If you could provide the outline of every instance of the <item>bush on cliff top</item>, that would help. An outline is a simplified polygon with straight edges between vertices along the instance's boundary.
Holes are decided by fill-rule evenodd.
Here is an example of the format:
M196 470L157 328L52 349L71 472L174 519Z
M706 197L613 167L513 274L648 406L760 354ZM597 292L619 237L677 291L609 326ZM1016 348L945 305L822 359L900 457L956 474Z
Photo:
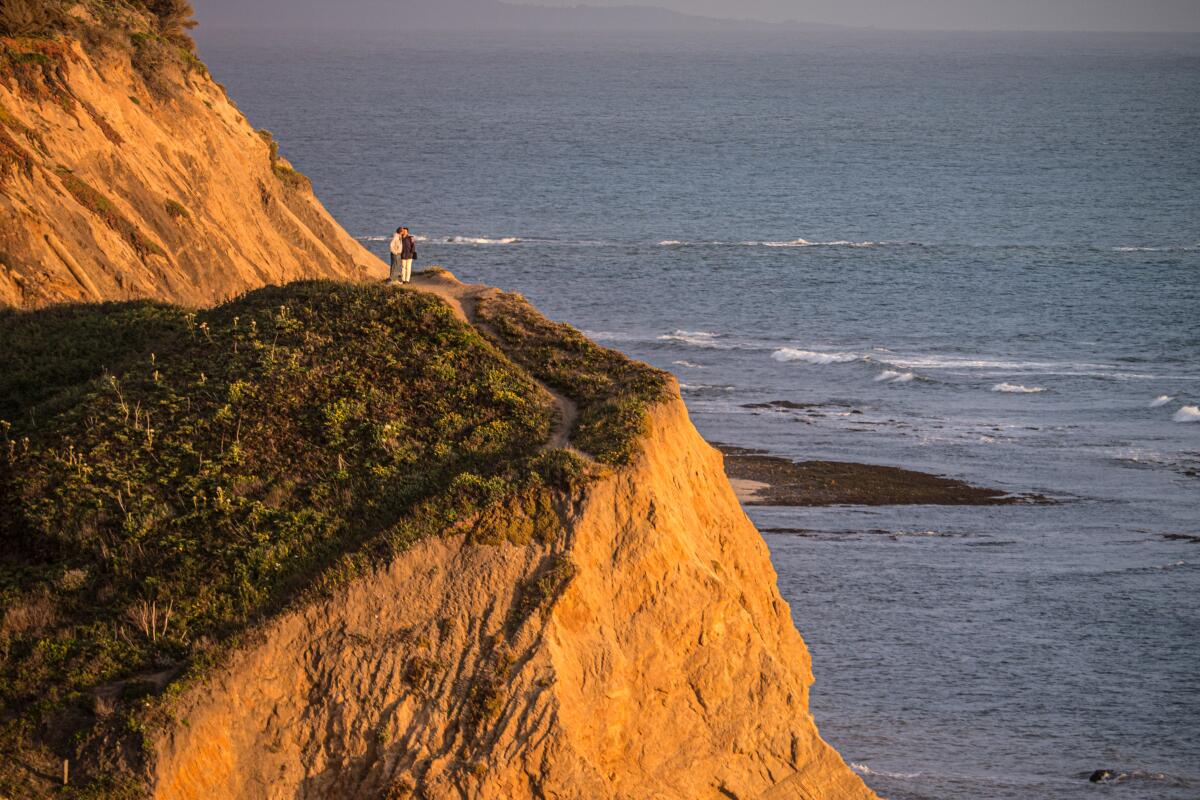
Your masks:
M572 434L572 443L602 462L617 465L627 464L635 453L646 423L649 408L668 396L670 385L668 374L593 342L573 327L548 320L518 294L496 293L481 298L477 307L478 318L496 335L499 344L511 357L537 377L574 400L579 406L579 416Z
M346 577L426 536L459 529L481 540L554 536L562 528L549 487L577 478L569 454L543 451L555 415L548 399L528 375L433 296L379 287L312 282L256 291L215 309L197 312L151 302L62 307L33 312L0 311L0 517L0 728L0 750L11 748L66 712L95 703L91 690L110 681L137 687L137 677L182 667L301 593Z

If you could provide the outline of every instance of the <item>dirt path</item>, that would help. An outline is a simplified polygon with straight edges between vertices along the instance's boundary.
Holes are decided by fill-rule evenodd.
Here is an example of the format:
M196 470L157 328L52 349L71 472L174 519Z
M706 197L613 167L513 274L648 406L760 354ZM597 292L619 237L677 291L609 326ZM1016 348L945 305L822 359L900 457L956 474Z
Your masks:
M494 332L477 318L476 308L480 298L499 291L491 286L465 284L457 280L452 274L447 272L436 274L415 274L410 288L438 296L448 303L458 318L477 328L493 341L498 339ZM582 455L570 445L570 434L578 417L578 408L575 402L535 377L539 386L553 399L558 411L556 424L546 445L547 449L568 449Z

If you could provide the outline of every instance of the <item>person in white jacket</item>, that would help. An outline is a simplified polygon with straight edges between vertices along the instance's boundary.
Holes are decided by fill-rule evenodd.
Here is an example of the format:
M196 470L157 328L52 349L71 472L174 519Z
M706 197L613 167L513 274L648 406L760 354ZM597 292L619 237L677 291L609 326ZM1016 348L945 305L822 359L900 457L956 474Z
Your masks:
M411 283L412 261L417 257L414 238L410 234L406 227L402 227L397 230L390 243L391 266L389 276L389 282L395 283L399 276L399 282L406 284Z
M389 283L395 283L403 278L403 272L402 257L404 250L404 236L406 229L402 227L397 229L389 244L390 260Z

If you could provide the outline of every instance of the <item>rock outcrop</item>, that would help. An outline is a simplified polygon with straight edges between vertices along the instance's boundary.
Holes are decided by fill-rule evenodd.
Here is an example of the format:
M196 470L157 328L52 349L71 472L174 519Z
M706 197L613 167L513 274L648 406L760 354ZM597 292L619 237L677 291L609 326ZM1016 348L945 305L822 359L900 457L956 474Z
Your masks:
M642 456L587 487L573 501L566 530L555 545L468 544L460 535L424 541L381 571L325 602L277 619L215 676L190 690L176 707L180 722L153 744L153 796L167 800L220 797L625 798L780 798L850 800L874 796L820 737L808 710L810 659L778 589L765 545L740 508L722 471L721 456L698 436L678 399L655 409Z

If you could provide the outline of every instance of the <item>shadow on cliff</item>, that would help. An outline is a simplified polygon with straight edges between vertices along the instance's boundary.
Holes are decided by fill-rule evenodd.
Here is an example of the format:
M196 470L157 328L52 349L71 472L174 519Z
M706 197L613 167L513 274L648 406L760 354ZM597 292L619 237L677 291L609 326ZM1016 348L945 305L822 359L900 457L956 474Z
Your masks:
M65 393L63 400L69 402L71 391L106 373L117 373L134 360L146 356L186 333L186 313L179 308L151 300L94 304L59 305L31 311L0 309L0 340L5 344L0 350L0 420L13 421L32 412L35 407Z

